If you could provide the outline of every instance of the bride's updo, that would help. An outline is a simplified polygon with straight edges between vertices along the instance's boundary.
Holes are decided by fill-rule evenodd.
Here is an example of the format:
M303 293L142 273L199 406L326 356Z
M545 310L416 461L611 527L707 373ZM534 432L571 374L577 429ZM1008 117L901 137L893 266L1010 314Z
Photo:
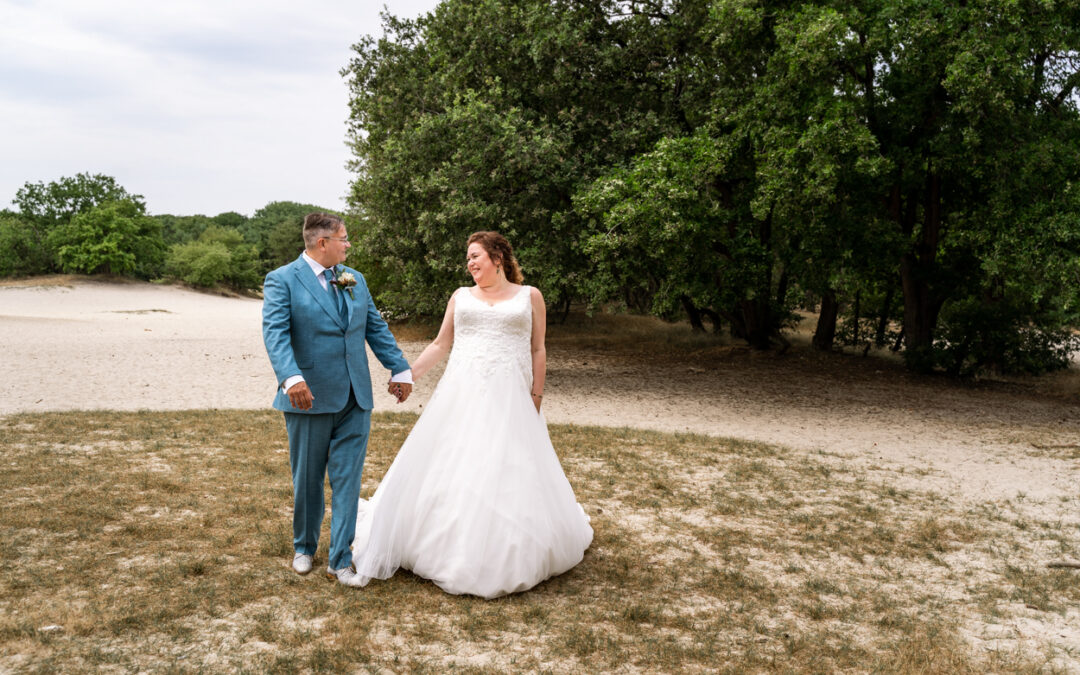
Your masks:
M467 246L478 242L486 251L493 263L501 267L508 281L520 285L523 281L523 276L508 240L503 235L493 231L481 231L471 234L467 242Z

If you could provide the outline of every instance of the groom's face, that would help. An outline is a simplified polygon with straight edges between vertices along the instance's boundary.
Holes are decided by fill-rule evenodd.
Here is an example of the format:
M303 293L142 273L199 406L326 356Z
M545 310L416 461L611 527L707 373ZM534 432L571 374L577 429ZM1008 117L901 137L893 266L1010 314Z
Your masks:
M348 240L347 229L342 225L333 233L332 237L323 238L320 241L324 249L326 260L320 261L324 266L328 267L339 264L344 263L351 245Z

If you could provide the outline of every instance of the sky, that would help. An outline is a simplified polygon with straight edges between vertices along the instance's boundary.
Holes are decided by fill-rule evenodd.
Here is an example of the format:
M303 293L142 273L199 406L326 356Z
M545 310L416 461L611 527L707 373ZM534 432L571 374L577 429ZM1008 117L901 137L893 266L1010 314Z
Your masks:
M49 182L84 172L112 176L130 193L142 195L151 214L212 215L232 210L249 216L271 201L292 201L343 210L351 174L346 166L351 154L345 144L348 100L347 81L338 74L352 56L351 46L365 35L381 36L380 10L409 19L433 11L439 0L307 0L43 0L0 0L0 208L11 208L17 190L26 183Z

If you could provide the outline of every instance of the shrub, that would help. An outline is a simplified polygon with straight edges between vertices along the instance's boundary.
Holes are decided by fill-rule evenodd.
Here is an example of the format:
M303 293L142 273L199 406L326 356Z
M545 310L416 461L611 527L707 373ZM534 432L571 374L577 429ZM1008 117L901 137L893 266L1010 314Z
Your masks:
M240 290L258 289L261 283L258 257L255 247L245 243L240 232L216 226L209 226L196 241L174 245L170 250L166 267L169 274L195 286L210 287L221 284Z
M48 241L56 249L56 256L62 270L70 273L134 275L144 278L150 278L160 273L164 246L159 223L145 215L142 205L132 200L120 200L97 205L89 210L77 214L68 222L60 225L49 232Z
M0 216L0 277L17 276L49 273L53 266L53 257L51 249L38 242L30 225L13 214L3 212Z
M931 348L904 354L909 363L914 359L923 359L914 364L924 370L940 368L953 375L968 376L986 371L1008 374L1026 374L1037 375L1069 367L1072 353L1080 346L1080 340L1069 327L1068 318L1063 313L1043 310L1029 304L1005 299L967 298L947 305L942 311L938 336Z

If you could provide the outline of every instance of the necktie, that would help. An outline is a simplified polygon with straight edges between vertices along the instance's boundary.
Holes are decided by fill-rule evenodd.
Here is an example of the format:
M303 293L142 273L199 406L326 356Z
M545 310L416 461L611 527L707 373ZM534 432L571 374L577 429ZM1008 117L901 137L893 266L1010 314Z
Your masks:
M324 273L327 283L327 290L331 295L342 319L347 322L347 312L343 297L343 291L335 287L334 280L334 273L332 268L327 268Z

